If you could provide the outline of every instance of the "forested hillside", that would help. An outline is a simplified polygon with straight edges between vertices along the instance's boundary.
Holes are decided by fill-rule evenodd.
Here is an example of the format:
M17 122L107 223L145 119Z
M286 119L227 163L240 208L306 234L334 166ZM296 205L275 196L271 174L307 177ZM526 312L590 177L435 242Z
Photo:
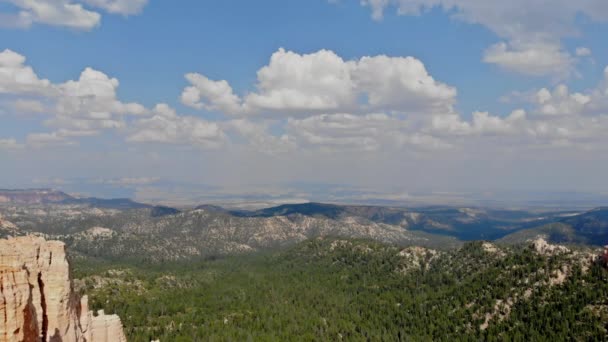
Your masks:
M80 260L76 267L81 288L89 293L94 307L118 313L124 320L126 331L131 341L149 341L156 338L166 341L187 341L198 340L231 341L344 340L353 341L402 340L527 340L605 340L608 320L608 272L598 263L592 261L597 251L572 251L563 247L549 245L540 240L529 246L501 248L489 243L473 242L456 251L442 252L416 247L402 248L358 240L312 239L287 250L183 264L169 264L145 267L126 264L119 265Z

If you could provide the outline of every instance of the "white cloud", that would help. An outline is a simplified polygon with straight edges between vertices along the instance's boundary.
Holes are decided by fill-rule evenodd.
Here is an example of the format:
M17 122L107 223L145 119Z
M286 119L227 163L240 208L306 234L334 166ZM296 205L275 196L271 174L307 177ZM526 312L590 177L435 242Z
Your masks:
M9 3L16 7L17 13L12 12L0 13L0 26L6 27L23 28L28 28L34 24L41 24L66 27L81 30L89 30L99 25L101 21L101 14L84 7L82 3L101 9L109 13L126 15L139 14L148 1L146 0L0 0L0 3L5 2Z
M100 24L101 14L85 9L82 5L69 0L1 0L10 3L21 10L16 14L3 14L2 18L5 23L3 26L9 26L25 28L32 26L32 24L37 23L58 26L63 26L78 29L91 29Z
M217 123L207 121L194 117L177 115L174 109L165 104L158 104L153 111L153 116L139 120L134 124L133 131L130 135L127 140L131 142L149 142L188 145L204 148L216 148L222 146L225 142L226 136Z
M555 0L550 2L539 0L490 1L486 0L362 0L362 4L371 8L373 19L380 20L388 7L395 7L399 15L419 15L433 8L438 7L449 13L455 18L469 23L482 25L492 31L502 39L506 39L508 43L498 43L487 50L484 59L487 63L494 63L506 69L525 74L538 76L543 75L564 76L564 71L559 69L559 65L566 67L569 74L576 58L563 49L560 42L564 38L578 35L577 18L584 15L595 21L608 21L608 3L604 0L573 1L569 0ZM591 51L579 50L576 56L585 56Z
M506 117L493 116L485 112L476 112L470 121L463 120L458 114L442 115L433 116L429 128L422 128L438 136L451 136L450 142L471 146L475 145L490 148L499 147L488 137L501 137L500 144L504 146L520 146L522 153L537 146L553 147L558 148L569 147L590 150L603 149L608 142L608 137L605 133L608 129L608 74L605 74L605 79L595 88L582 92L571 92L566 85L560 84L551 90L543 88L535 92L530 96L522 96L533 105L527 112L523 110L516 110Z
M92 68L86 68L81 74L78 80L73 80L58 84L52 84L49 80L39 78L31 67L25 65L25 57L10 50L6 50L0 54L0 93L4 93L18 97L14 103L14 109L19 111L40 112L44 111L45 107L40 100L23 98L20 96L37 96L49 103L47 110L51 118L46 121L48 125L61 129L85 131L124 127L123 115L144 115L147 111L143 106L137 103L124 103L118 100L116 92L120 81Z
M608 5L602 0L592 0L575 2L568 0L553 0L549 6L545 1L531 0L494 1L490 3L486 0L366 0L361 4L371 7L377 19L381 19L385 9L391 6L396 7L399 14L404 15L418 15L434 7L440 7L449 12L456 18L471 23L480 24L490 29L502 37L523 37L527 35L531 38L551 37L573 35L577 33L576 22L576 15L583 14L598 22L608 19Z
M528 100L536 106L534 111L539 115L544 116L568 116L572 117L581 116L587 117L602 116L608 115L608 67L604 72L604 79L596 87L583 92L571 92L565 84L559 84L552 90L545 88L538 90L533 97Z
M592 51L588 48L584 47L578 47L575 52L576 56L583 57L590 56L592 55Z
M487 112L474 112L471 122L461 120L460 116L456 114L446 115L440 115L433 117L431 126L433 131L441 135L445 134L464 135L497 135L512 134L522 132L525 125L527 116L525 110L516 110L504 118L491 115Z
M382 55L373 57L364 57L358 60L345 61L332 51L324 50L309 54L299 54L279 48L272 56L269 64L258 71L257 91L248 94L243 98L237 97L227 81L213 81L202 75L193 73L185 76L191 85L184 90L181 97L183 104L199 109L217 110L229 115L237 115L275 113L283 115L296 115L305 116L326 113L363 113L373 111L393 111L405 113L424 113L440 111L450 111L457 93L454 88L435 80L428 72L422 62L412 57L390 57Z
M147 4L149 0L85 0L86 3L92 6L103 9L110 13L118 14L127 15L139 14Z
M36 134L30 137L29 141L39 146L66 142L72 137L78 137L94 135L105 129L118 129L126 127L125 116L138 116L147 114L147 110L141 105L137 103L124 103L118 100L117 95L119 81L91 68L86 68L81 74L78 80L71 80L64 83L55 84L45 79L41 79L30 66L25 65L25 57L10 50L6 50L0 54L0 94L7 94L11 99L10 110L23 113L45 113L49 117L44 123L58 131L50 133Z
M352 69L356 67L351 63L346 62L332 51L322 50L315 53L303 55L280 49L272 55L269 65L258 70L258 92L250 94L245 99L246 107L263 111L330 111L352 106L356 100L355 85L352 79Z
M237 114L243 111L240 98L234 94L232 87L225 80L219 81L213 81L202 75L194 73L186 74L186 79L193 85L184 90L181 97L182 103L191 107L199 109L204 108L208 110L215 111L215 110L230 114ZM208 102L201 102L204 100Z
M555 44L549 44L540 42L521 45L515 45L502 42L492 46L485 51L483 58L484 62L496 64L508 70L518 72L524 74L537 76L550 75L556 75L560 77L566 77L573 73L576 61L568 52L562 50L560 46Z
M120 82L99 71L87 67L81 74L77 81L69 81L56 86L60 93L56 100L55 117L47 122L51 125L63 128L86 130L97 129L119 128L124 127L123 115L142 115L147 113L146 109L138 103L124 103L118 100L116 92Z
M579 93L570 93L568 87L565 85L558 85L552 92L545 88L543 88L537 92L536 100L539 107L538 112L544 115L576 115L581 114L585 106L591 102L591 96L586 95Z
M11 94L48 94L51 90L51 84L49 80L39 78L30 66L25 65L26 59L25 57L11 50L7 49L0 53L0 93Z
M353 73L357 90L367 96L369 105L374 110L392 110L404 112L449 112L458 92L455 88L437 81L430 75L421 61L412 57L389 57L381 55L374 57L364 57L356 64L356 68Z

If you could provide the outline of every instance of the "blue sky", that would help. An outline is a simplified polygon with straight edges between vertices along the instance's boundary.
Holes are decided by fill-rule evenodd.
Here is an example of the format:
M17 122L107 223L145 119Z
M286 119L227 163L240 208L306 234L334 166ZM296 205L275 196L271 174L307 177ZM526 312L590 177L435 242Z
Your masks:
M279 193L291 183L334 184L392 196L422 192L507 190L608 191L601 183L608 165L603 129L608 127L608 47L604 41L608 26L608 6L603 0L592 0L579 4L564 0L547 7L544 1L489 2L480 0L295 1L180 1L179 5L156 0L0 0L0 156L3 161L1 186L62 186L85 192L109 184L145 198L146 194L179 191L167 184L184 183L201 186ZM298 188L295 197L307 197L305 189ZM23 80L29 67L35 80Z

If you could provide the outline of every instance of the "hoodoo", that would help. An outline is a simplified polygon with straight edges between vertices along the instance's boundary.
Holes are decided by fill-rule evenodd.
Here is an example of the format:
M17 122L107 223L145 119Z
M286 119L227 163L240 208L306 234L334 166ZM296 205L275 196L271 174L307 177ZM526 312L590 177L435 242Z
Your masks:
M0 342L26 341L101 342L119 342L126 341L120 318L115 315L105 315L101 310L96 316L88 308L87 296L80 298L73 290L64 243L57 241L48 241L38 237L27 236L0 240Z

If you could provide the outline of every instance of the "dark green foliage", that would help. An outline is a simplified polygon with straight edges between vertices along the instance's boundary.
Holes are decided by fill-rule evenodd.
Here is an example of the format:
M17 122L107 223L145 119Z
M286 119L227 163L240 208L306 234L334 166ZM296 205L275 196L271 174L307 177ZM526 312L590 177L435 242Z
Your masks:
M303 203L299 204L288 204L259 210L250 212L244 211L232 211L231 213L236 216L251 217L261 217L284 216L295 214L299 214L309 216L323 216L332 219L337 219L344 215L348 212L348 207L330 204L316 203Z
M608 272L596 265L586 274L576 267L564 285L549 287L546 283L552 271L569 262L566 256L543 257L526 248L507 250L503 254L487 252L480 242L470 243L459 250L429 259L403 273L407 262L396 247L365 241L313 239L284 251L187 263L150 266L117 265L79 261L75 266L76 277L84 279L93 308L120 314L130 341L148 341L159 338L164 341L395 341L430 341L469 340L473 341L606 340L608 292ZM521 298L513 303L510 314L502 320L496 315L486 330L479 329L487 312L492 314L496 301L509 298ZM525 290L534 287L533 293L528 300L521 299ZM94 274L113 281L101 282Z
M169 207L163 206L156 206L151 209L150 216L155 217L160 217L179 214L181 211L177 209Z

